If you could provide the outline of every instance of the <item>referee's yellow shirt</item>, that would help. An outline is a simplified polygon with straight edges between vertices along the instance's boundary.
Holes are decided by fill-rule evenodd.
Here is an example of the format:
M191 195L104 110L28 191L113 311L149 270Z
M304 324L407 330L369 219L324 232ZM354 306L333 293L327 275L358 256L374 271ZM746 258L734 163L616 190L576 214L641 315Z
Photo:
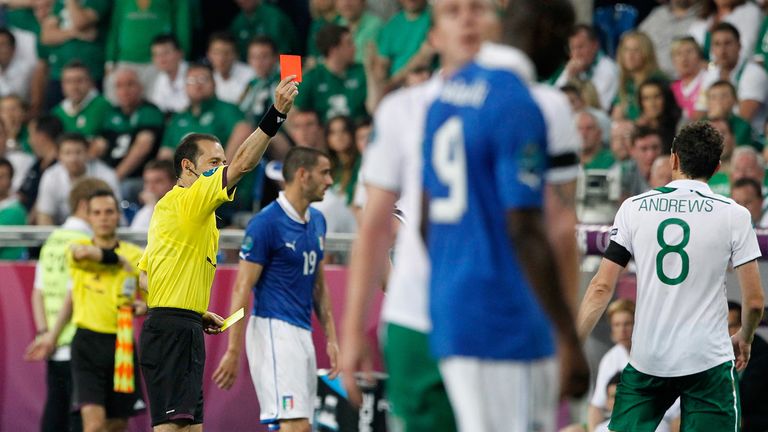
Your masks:
M216 257L218 249L219 232L216 227L215 210L224 203L233 199L234 191L228 193L227 186L226 167L218 167L205 172L188 188L176 186L157 203L150 222L147 247L138 267L148 275L148 307L170 307L190 310L203 314L207 309L217 262Z
M107 265L85 261L74 261L71 252L67 253L72 284L73 314L73 321L77 327L83 328L97 332L115 334L117 330L117 324L118 306L126 299L121 299L124 281L129 277L137 278L138 272L130 273L126 272L121 265ZM136 268L143 252L140 247L131 243L120 241L114 252L124 257ZM73 241L72 244L93 245L92 240L87 239Z

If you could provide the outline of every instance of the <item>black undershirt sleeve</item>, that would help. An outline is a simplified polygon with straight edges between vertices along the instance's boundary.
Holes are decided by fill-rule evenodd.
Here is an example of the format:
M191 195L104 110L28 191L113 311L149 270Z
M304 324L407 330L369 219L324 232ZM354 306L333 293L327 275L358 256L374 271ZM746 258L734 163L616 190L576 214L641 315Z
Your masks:
M624 247L617 243L613 241L611 241L605 252L603 257L625 268L629 262L631 258L631 254Z
M119 262L118 256L115 251L115 249L106 249L102 248L102 258L101 263L110 265L115 264Z

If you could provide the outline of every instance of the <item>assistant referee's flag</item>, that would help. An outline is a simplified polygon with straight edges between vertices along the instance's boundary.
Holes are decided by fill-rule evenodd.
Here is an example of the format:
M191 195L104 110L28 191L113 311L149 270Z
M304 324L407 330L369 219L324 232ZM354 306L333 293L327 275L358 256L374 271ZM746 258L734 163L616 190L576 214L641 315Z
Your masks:
M133 308L128 304L127 306L121 306L118 311L117 334L115 353L114 388L114 392L127 393L133 393L135 388L134 384L133 341Z
M135 292L136 285L136 281L134 277L128 277L124 284L122 297L128 300L118 308L116 345L115 350L115 364L113 386L113 391L121 393L133 393L135 389L133 353L134 348L133 341L133 310L130 300Z

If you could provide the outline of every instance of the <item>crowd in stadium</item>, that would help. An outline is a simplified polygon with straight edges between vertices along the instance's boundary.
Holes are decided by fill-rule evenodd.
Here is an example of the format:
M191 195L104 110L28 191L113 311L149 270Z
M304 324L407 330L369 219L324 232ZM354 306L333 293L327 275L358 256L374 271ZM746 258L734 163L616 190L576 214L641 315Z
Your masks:
M244 228L254 214L275 200L285 186L281 163L292 147L307 147L329 153L333 184L315 207L325 215L328 233L355 233L366 198L360 171L378 103L393 90L426 82L440 66L428 37L431 11L428 0L234 0L216 29L202 23L212 5L198 0L0 0L0 225L65 225L86 197L74 187L87 177L102 179L115 195L122 212L120 225L146 232L156 203L174 187L180 174L173 161L176 148L188 133L208 133L218 137L230 161L275 101L275 89L280 81L279 54L301 54L304 73L292 111L257 167L240 180L235 198L217 210L218 226ZM588 15L592 22L577 25L568 40L569 59L553 76L538 78L566 94L581 141L580 164L576 200L578 219L582 223L610 224L624 199L668 184L673 179L669 160L675 134L687 123L705 119L723 135L725 144L719 169L709 182L712 191L734 199L749 210L754 227L768 228L766 161L768 154L768 2L748 0L671 0L622 4L597 0ZM601 363L597 386L589 404L587 431L599 430L611 403L615 375L627 362L635 304L622 299L608 309L612 340L617 344ZM752 404L761 388L744 386L741 400L756 429L768 427L765 412ZM36 259L37 250L0 246L0 260ZM679 404L665 416L666 427L679 427ZM310 21L295 11L297 2L312 15Z

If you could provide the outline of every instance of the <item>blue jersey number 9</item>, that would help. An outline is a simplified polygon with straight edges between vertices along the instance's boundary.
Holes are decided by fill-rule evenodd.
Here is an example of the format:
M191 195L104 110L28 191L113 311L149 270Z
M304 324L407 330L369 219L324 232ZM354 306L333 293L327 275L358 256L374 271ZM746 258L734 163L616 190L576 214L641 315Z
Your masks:
M430 203L430 221L437 223L457 223L467 210L467 173L462 120L455 116L447 120L435 133L432 155L432 164L439 181L448 188L448 196L432 199Z

